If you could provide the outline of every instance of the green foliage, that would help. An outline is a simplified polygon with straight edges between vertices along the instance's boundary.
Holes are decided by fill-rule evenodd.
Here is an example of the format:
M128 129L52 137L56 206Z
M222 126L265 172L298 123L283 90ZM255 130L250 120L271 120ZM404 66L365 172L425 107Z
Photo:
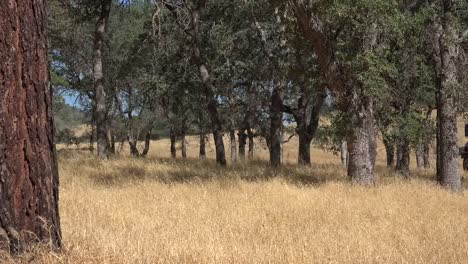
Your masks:
M395 141L405 139L415 146L433 138L434 126L428 114L435 106L435 69L428 46L431 24L440 10L431 5L422 4L417 8L407 8L407 2L395 0L303 0L312 19L316 19L334 50L333 56L345 79L358 93L372 98L378 126L384 136ZM305 110L308 114L318 93L326 88L323 71L319 67L310 43L306 40L289 1L208 0L200 9L200 37L202 57L210 73L217 106L225 131L249 125L259 135L268 137L272 86L273 82L282 82L283 104L291 109L306 105ZM140 138L147 131L152 129L163 135L171 128L177 131L209 131L210 124L206 108L206 101L198 67L193 55L193 36L190 12L200 1L160 0L113 1L105 54L109 114L114 132L123 138L131 132ZM94 95L92 74L94 21L98 8L97 1L80 0L67 7L58 0L50 0L51 70L52 83L56 91L72 91L78 93L79 102L88 118L79 117L75 110L57 101L56 110L58 129L63 132L91 119ZM342 109L339 96L328 90L332 103L327 109L331 124L320 128L315 144L336 152L349 132L349 114ZM466 71L467 59L462 55L458 62L460 85L458 91L461 111L468 108ZM467 29L467 13L460 12L457 17L461 32ZM468 49L466 35L460 39L464 50ZM285 121L292 121L294 115L285 115ZM64 132L64 138L70 136Z

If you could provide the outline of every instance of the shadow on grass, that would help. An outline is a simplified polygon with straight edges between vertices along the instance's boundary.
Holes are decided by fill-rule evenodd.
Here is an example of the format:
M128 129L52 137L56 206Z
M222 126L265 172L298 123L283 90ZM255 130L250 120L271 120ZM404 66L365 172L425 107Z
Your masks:
M138 159L133 161L123 160L113 160L97 163L91 160L85 161L80 164L84 167L93 166L89 173L84 174L95 183L104 186L120 186L139 183L143 181L155 181L169 185L176 184L195 184L212 181L223 180L239 180L249 182L263 182L275 179L281 179L293 184L300 186L319 186L329 181L344 180L342 177L332 177L325 175L327 170L336 172L336 168L319 167L302 167L290 165L286 165L280 168L271 168L267 162L261 161L248 161L237 164L224 167L217 165L214 161L210 160L201 161L196 159L176 160L161 158L151 158L147 159ZM67 162L66 159L61 162Z
M346 170L339 165L333 164L315 164L311 166L285 165L279 168L271 168L267 161L259 160L247 161L225 167L217 165L214 160L183 159L157 158L146 158L134 159L127 157L116 157L104 162L97 160L89 153L59 153L61 163L69 164L73 163L80 169L86 170L83 174L96 183L105 186L118 186L130 184L137 184L143 181L155 181L170 185L175 184L194 184L218 180L240 180L250 182L262 182L274 179L280 179L295 185L317 187L328 182L349 182L346 174ZM402 178L394 169L377 165L375 171L381 183L390 182L396 178ZM435 182L435 170L416 169L411 171L410 178L424 181ZM466 188L466 172L462 172L464 188Z

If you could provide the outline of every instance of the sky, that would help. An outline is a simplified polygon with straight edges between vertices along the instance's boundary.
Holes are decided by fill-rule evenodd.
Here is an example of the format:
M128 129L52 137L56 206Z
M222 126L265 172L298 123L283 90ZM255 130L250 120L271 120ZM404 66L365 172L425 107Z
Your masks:
M69 93L71 94L64 94L63 96L65 100L65 103L71 106L80 108L80 104L77 101L77 95L75 94Z

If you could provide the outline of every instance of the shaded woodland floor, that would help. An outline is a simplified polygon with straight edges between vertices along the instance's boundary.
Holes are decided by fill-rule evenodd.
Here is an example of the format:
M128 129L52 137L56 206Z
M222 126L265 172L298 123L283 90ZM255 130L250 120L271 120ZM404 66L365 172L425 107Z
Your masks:
M274 171L268 167L266 150L256 149L257 160L230 166L225 169L216 166L213 160L198 161L196 138L189 138L189 160L169 160L169 142L165 140L154 142L148 159L132 159L125 154L102 163L88 153L70 149L59 150L60 189L60 207L64 244L63 253L48 253L37 249L37 254L27 254L18 259L3 258L5 263L248 263L466 263L468 259L468 196L451 193L434 184L434 170L418 170L413 167L412 180L404 180L383 166L385 157L380 145L377 168L379 186L373 189L350 185L339 162L339 158L331 153L316 149L312 151L314 164L311 168L295 166L297 142L288 143L285 148L285 167ZM213 146L208 146L209 157L213 156ZM468 174L464 171L465 187Z

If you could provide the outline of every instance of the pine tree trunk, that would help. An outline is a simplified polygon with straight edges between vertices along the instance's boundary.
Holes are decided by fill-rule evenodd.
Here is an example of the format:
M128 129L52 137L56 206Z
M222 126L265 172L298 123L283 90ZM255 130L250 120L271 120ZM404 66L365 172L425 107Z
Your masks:
M246 130L242 130L238 132L239 144L239 154L240 160L244 161L246 156L246 149L247 139L247 135L245 131Z
M283 114L282 109L281 86L280 82L275 84L271 98L270 115L271 120L270 131L270 165L273 167L278 167L281 165L282 155L282 121Z
M374 159L373 154L375 151L375 144L372 142L375 138L375 133L372 98L358 96L356 90L354 92L351 109L351 132L347 139L349 152L348 171L348 175L353 183L364 185L375 185L376 182L374 172Z
M107 100L107 96L105 87L104 64L103 54L104 50L104 44L108 28L108 24L112 0L101 0L100 11L97 18L95 34L93 70L96 106L95 110L97 137L97 141L98 157L101 159L108 159L108 148L107 127L108 123Z
M235 134L235 130L230 129L230 139L231 157L231 163L233 164L237 163L237 143Z
M47 10L45 1L24 0L22 1L0 1L0 103L0 162L0 249L14 254L19 253L29 244L39 242L48 243L58 249L61 245L61 236L58 205L58 173L54 140L54 130L52 106L52 93L49 81L47 45Z
M454 3L450 0L442 0L443 12L440 22L438 34L436 38L440 44L439 51L440 49L439 59L438 68L437 107L438 143L437 174L437 178L440 183L455 192L462 192L461 179L459 169L457 138L457 122L456 91L459 86L456 74L457 70L455 62L458 55L457 38L458 36L454 11Z

